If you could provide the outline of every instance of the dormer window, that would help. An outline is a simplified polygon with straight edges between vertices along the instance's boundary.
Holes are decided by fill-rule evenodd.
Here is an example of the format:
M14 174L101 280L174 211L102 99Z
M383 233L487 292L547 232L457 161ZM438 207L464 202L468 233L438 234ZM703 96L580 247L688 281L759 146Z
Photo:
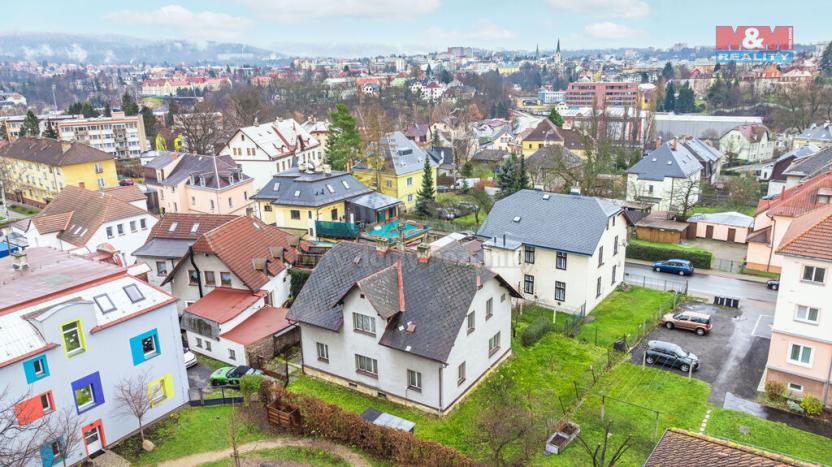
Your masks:
M229 184L234 184L235 182L235 178L234 174L230 174L229 177Z
M206 185L206 181L204 176L200 176L199 179L199 185L203 187Z
M192 174L190 177L189 175L189 183L192 185L196 184L195 183L195 178Z

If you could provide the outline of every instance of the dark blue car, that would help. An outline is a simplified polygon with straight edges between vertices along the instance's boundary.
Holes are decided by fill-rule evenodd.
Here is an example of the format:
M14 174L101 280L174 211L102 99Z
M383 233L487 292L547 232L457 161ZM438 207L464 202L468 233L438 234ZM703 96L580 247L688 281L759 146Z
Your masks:
M664 272L676 274L684 276L685 275L692 275L694 271L694 268L690 261L682 259L671 259L663 261L655 261L652 268L657 272Z

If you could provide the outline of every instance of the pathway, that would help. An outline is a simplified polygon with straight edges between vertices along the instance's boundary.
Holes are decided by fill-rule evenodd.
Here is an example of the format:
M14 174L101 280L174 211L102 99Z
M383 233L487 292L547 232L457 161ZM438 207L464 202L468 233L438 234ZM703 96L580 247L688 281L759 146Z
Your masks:
M364 457L341 445L321 439L295 438L279 438L252 442L238 446L238 452L242 454L264 449L287 447L318 448L322 449L333 455L340 457L354 467L370 467L371 465ZM196 466L206 463L230 458L232 454L232 448L216 451L204 452L160 463L159 467L181 467Z

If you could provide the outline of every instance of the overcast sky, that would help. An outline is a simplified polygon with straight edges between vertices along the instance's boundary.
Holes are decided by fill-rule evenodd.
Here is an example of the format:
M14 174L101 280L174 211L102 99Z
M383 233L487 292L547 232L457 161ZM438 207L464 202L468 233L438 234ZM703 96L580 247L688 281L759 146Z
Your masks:
M533 49L538 43L542 49L552 49L559 36L563 49L622 47L667 47L677 42L712 46L715 25L791 25L795 27L795 42L806 43L832 39L827 26L829 0L803 0L791 2L764 0L394 0L155 0L130 1L105 0L39 0L4 2L2 32L56 32L98 34L121 34L151 39L178 39L240 42L289 54L368 55L378 53L444 50L447 46L460 45L500 49Z

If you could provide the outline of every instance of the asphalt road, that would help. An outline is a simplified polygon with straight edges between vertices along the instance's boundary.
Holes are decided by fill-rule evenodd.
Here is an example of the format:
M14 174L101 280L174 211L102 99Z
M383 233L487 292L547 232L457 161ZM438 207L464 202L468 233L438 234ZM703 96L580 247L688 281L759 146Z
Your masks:
M688 294L693 296L710 297L719 296L739 299L741 303L748 300L771 303L776 303L777 292L768 289L764 283L697 273L687 277L676 276L671 274L655 272L648 266L628 263L625 268L625 273L634 276L646 276L651 279L674 281L688 281Z

